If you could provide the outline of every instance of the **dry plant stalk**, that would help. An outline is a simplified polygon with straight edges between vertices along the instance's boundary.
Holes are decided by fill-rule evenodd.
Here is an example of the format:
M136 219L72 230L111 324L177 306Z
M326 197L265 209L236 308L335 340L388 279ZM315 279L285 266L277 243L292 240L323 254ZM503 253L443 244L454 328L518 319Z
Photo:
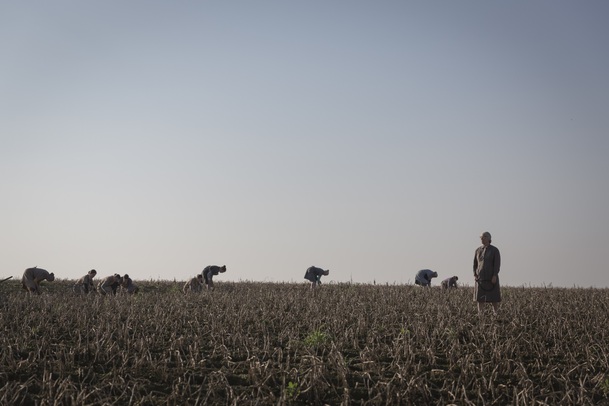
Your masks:
M504 302L498 319L489 314L479 317L468 288L449 291L390 285L326 284L313 296L305 284L223 283L213 292L184 296L172 281L140 283L141 293L136 296L74 296L69 280L46 285L42 296L32 297L22 294L16 281L0 284L0 366L0 404L68 404L91 405L114 404L371 404L609 404L609 289L504 288Z

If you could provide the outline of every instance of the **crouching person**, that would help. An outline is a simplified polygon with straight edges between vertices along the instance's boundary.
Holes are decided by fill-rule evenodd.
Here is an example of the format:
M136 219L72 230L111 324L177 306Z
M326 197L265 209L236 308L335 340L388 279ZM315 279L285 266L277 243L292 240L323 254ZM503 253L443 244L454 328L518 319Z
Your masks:
M117 290L119 286L123 283L123 278L119 274L115 274L107 277L98 284L98 292L103 295L111 294L116 295Z
M310 266L306 271L304 278L311 282L311 289L315 289L317 285L321 285L321 276L325 276L329 275L329 270L324 270L314 266Z
M423 269L418 272L415 277L415 284L425 287L430 287L432 279L438 277L438 276L437 272L432 271L428 269Z
M94 286L93 279L97 273L95 269L92 269L84 276L78 280L74 287L74 292L80 294L87 294L94 291Z
M125 290L128 294L134 294L138 293L139 289L138 287L129 276L130 275L126 274L123 276L123 280L122 285Z
M203 279L203 275L202 274L198 274L198 275L187 282L185 284L183 288L183 291L185 294L190 293L200 293L202 290L203 282L202 284Z
M36 267L25 269L22 279L22 288L31 294L34 294L41 295L40 284L44 279L50 282L54 281L55 278L53 273L49 273L47 270Z
M454 276L443 280L441 283L442 288L445 289L453 288L457 288L457 284L458 276Z
M226 265L223 265L222 267L214 265L210 265L205 267L202 273L203 280L208 290L214 290L213 276L226 272Z

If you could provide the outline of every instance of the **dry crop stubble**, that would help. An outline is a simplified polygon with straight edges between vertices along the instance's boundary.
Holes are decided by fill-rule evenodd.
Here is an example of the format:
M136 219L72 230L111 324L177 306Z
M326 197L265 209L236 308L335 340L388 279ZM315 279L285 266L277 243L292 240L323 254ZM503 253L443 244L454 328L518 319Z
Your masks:
M71 280L45 284L43 296L29 297L21 292L17 283L0 284L0 319L1 335L0 404L204 404L209 402L231 404L393 404L609 404L608 289L503 288L504 300L499 319L488 313L479 318L469 287L450 291L393 285L324 284L314 296L306 284L236 283L217 283L217 290L196 295L182 295L179 282L139 282L141 295L108 297L74 295L70 290Z

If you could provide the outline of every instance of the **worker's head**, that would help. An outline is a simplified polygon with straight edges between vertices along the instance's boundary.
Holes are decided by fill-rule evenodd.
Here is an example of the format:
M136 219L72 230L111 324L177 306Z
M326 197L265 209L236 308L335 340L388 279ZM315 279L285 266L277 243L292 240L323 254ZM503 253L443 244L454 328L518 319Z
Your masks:
M488 245L490 244L492 240L491 235L488 231L486 231L481 234L480 238L483 245Z

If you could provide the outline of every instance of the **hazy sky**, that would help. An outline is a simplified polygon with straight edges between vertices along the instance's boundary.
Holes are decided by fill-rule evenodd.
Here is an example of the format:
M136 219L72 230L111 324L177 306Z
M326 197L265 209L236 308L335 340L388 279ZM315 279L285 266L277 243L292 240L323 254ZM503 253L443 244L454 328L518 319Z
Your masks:
M502 255L501 281L503 285L609 286L609 269L602 253L609 248L609 5L608 1L422 1L196 1L0 1L0 236L0 277L20 277L25 268L38 265L63 278L78 278L94 267L101 276L127 272L135 279L187 279L209 264L227 265L229 271L217 280L301 281L308 265L331 269L326 281L412 283L417 269L432 268L443 278L454 275L471 285L473 254L482 231L488 230Z

